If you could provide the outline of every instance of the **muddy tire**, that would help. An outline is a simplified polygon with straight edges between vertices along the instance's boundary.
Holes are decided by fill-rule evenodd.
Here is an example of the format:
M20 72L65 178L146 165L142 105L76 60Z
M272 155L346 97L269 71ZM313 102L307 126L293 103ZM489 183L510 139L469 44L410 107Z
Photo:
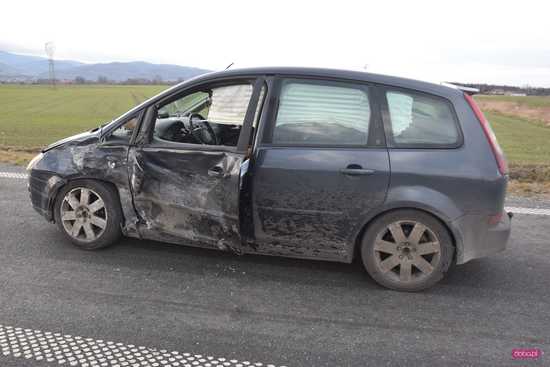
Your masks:
M61 232L76 246L85 250L94 250L106 247L114 243L120 238L122 217L118 196L114 189L110 186L94 180L78 180L70 183L61 189L56 198L54 205L54 219Z
M419 291L431 287L444 277L449 269L453 259L454 249L452 239L447 229L439 220L427 213L415 210L396 210L383 215L375 220L368 228L363 237L361 245L361 254L364 266L373 279L382 286L395 290L404 291Z

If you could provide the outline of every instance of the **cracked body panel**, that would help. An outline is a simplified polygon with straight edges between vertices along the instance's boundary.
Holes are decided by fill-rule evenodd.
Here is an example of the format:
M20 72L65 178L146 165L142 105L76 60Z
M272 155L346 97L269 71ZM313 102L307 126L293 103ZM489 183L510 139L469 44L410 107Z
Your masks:
M29 185L31 200L35 209L45 216L48 220L53 221L52 211L56 194L63 185L72 180L89 178L112 184L117 190L125 222L122 226L123 232L130 236L137 236L136 229L137 216L133 207L128 178L127 161L128 146L101 144L99 140L99 132L91 132L77 135L70 140L65 141L61 144L45 149L44 156L31 171Z

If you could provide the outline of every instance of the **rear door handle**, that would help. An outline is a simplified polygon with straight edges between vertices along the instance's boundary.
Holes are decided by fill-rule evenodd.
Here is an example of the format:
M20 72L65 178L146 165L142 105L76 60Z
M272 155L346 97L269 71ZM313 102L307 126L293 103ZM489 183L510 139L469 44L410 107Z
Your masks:
M356 168L354 167L349 167L353 165L351 165L347 167L349 168L341 169L340 172L341 174L351 176L367 175L371 175L375 173L375 170L371 169L364 169L360 168L360 166Z
M215 166L208 170L208 176L213 177L223 177L224 173L224 171L222 167L218 166Z

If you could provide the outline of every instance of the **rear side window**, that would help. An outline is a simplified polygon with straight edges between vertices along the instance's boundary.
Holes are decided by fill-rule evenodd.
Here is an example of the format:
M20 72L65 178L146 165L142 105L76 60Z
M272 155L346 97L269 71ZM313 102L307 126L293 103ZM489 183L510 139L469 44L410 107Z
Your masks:
M390 132L390 139L395 147L406 146L429 146L452 147L459 145L460 136L454 113L449 102L439 98L425 95L420 93L397 91L386 91L386 97L389 111L391 131Z
M367 145L371 112L367 89L360 86L343 83L312 81L286 80L282 84L277 115L273 132L272 143L277 144L308 145Z

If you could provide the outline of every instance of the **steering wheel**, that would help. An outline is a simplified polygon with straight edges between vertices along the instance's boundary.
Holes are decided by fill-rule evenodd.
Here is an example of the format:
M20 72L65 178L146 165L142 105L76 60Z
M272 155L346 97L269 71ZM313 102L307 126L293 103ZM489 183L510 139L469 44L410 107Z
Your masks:
M191 129L191 133L195 139L199 141L201 144L210 145L218 145L218 139L214 131L209 123L203 116L198 113L193 113L189 115L189 122Z

